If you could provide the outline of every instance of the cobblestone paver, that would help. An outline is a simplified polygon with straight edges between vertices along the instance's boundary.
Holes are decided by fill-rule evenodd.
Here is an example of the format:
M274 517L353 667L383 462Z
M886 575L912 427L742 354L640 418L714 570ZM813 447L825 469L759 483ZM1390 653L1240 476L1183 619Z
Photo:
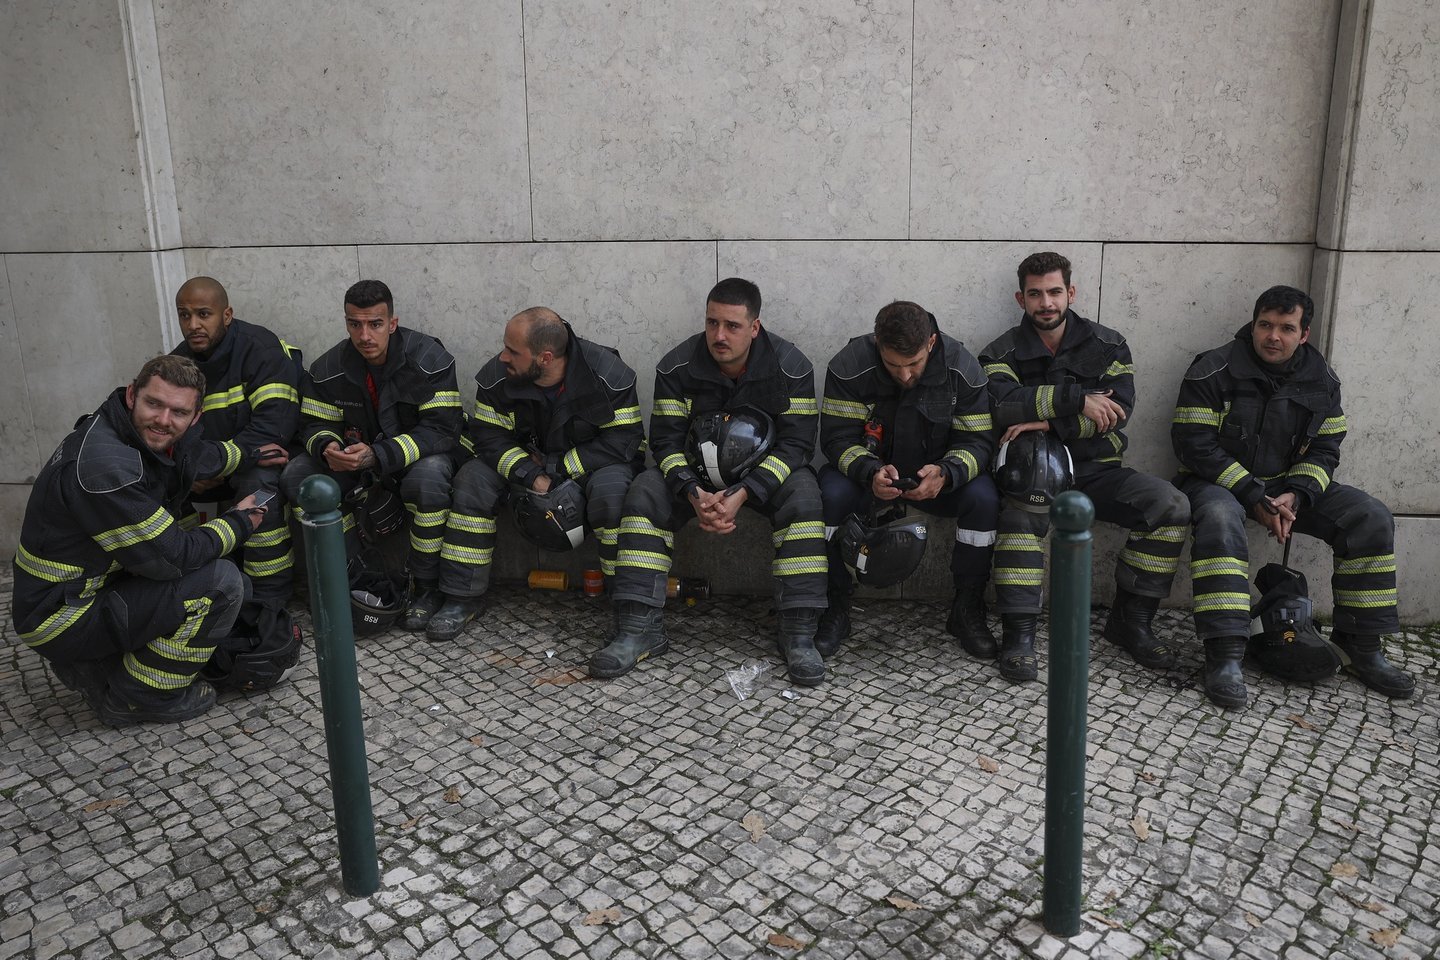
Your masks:
M0 658L0 957L193 958L859 957L1216 958L1434 957L1440 950L1440 842L1433 808L1438 784L1435 632L1399 636L1393 657L1421 678L1416 700L1393 704L1350 680L1288 686L1248 671L1253 704L1238 715L1216 711L1197 689L1200 654L1184 617L1164 612L1161 627L1189 646L1187 660L1167 677L1141 670L1101 640L1092 649L1084 917L1080 935L1058 940L1041 927L1046 682L1011 686L946 638L939 604L870 601L828 685L791 690L775 657L767 602L733 599L667 614L672 652L611 683L585 680L581 666L609 624L604 601L504 588L457 644L433 645L395 631L359 647L382 889L357 900L342 893L314 654L288 685L254 699L225 699L206 717L175 727L109 730L16 639L5 606ZM768 664L751 699L737 700L724 675L749 660Z

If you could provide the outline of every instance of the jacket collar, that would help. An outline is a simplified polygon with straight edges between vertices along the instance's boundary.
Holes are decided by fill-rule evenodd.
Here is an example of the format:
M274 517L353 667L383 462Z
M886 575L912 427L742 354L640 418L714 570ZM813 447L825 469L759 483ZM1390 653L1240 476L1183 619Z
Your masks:
M735 383L770 380L779 374L779 364L775 349L763 324L758 335L752 342L744 373L736 381L732 381L720 369L710 352L703 332L695 337L693 350L690 362L694 375L700 378L722 383Z
M1091 321L1076 314L1073 310L1067 309L1065 316L1065 327L1059 347L1053 355L1033 326L1033 318L1026 312L1019 326L1020 331L1016 351L1016 358L1024 360L1039 359L1047 359L1077 347L1094 336Z

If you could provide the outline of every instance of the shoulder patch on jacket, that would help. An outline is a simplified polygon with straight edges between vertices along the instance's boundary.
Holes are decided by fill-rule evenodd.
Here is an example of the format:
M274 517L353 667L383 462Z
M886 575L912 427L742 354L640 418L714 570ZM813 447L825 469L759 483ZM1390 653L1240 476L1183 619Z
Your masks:
M696 348L695 339L693 336L683 341L664 355L656 366L657 373L667 375L688 363Z
M616 349L576 337L580 350L593 373L612 391L624 391L633 386L636 380L636 373L624 362Z
M851 339L831 360L827 367L827 373L839 380L846 381L857 379L875 369L878 364L876 351L869 346L869 335L861 335Z
M102 421L97 415L87 428L78 453L76 463L77 475L82 488L88 493L97 494L109 493L139 481L143 476L143 466L140 451L126 444L107 429L97 429Z
M991 342L981 351L980 356L999 360L1015 350L1020 327L1016 326L1009 329Z
M1113 346L1120 346L1126 343L1125 337L1118 331L1095 322L1091 321L1093 330L1096 337L1107 344Z
M1223 371L1228 367L1229 359L1229 345L1213 349L1201 354L1197 355L1185 375L1186 380L1203 380Z
M444 371L454 364L454 359L439 340L412 330L407 338L407 354L419 369L427 375L431 375Z
M329 349L316 360L310 367L310 377L317 383L329 381L343 374L343 362L344 352L350 343L348 339Z
M772 342L776 348L777 360L783 374L792 379L798 379L813 375L813 365L800 349L787 340L772 335Z
M957 340L942 333L941 335L944 346L947 366L951 370L955 371L964 382L970 386L978 388L986 385L988 380L977 359Z
M506 378L505 367L497 355L485 363L475 375L474 380L481 389L492 390Z

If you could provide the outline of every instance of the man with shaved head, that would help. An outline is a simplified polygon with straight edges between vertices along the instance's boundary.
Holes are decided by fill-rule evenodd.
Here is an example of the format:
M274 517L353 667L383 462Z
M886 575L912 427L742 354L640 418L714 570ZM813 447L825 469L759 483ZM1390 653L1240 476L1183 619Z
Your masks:
M607 578L613 574L621 510L628 485L643 464L643 432L634 371L623 362L616 350L577 337L569 324L550 308L536 306L517 313L505 326L502 350L478 371L476 401L468 432L477 456L458 470L441 553L440 586L446 601L423 627L430 641L452 641L476 614L489 583L498 509L509 497L517 500L517 513L535 523L522 522L522 531L544 549L566 549L579 543L587 526L597 538L601 568Z
M263 326L236 319L224 286L209 276L197 276L186 281L176 294L176 311L183 341L171 353L191 359L205 376L206 387L199 424L204 441L197 480L192 490L196 500L217 501L243 498L260 491L276 492L298 421L300 352ZM293 555L284 511L277 501L237 553L244 573L251 579L254 604L280 607L291 595ZM253 608L241 616L254 615Z

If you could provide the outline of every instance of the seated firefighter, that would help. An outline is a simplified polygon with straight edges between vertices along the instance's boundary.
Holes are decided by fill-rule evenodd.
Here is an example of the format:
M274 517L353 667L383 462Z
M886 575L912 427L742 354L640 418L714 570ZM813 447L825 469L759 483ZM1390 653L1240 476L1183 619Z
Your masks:
M1096 519L1127 527L1130 533L1115 568L1115 598L1103 634L1147 668L1165 669L1173 665L1176 653L1153 633L1153 618L1162 599L1169 596L1190 516L1185 498L1170 483L1121 465L1127 441L1123 431L1136 400L1130 350L1123 334L1075 314L1070 261L1056 252L1041 252L1027 257L1017 268L1019 288L1014 297L1024 311L1021 322L984 348L980 357L989 378L993 412L1002 444L1028 431L1053 431L1073 459L1073 484L1094 503ZM1045 556L1041 542L1049 527L1049 513L1024 509L1014 498L1007 498L1001 509L993 575L1002 625L998 672L1012 682L1037 678L1036 631L1041 606Z
M347 337L312 363L303 383L298 443L305 450L292 458L281 476L282 492L289 503L296 504L302 481L320 472L333 476L345 497L342 507L348 554L354 559L358 552L354 506L362 502L379 534L399 527L401 515L395 494L412 516L408 569L415 582L415 596L404 616L406 629L420 630L445 600L438 587L439 554L451 497L451 480L463 451L457 451L463 417L453 358L439 341L399 323L390 289L381 281L365 280L352 285L343 297Z
M1295 532L1320 538L1333 548L1334 627L1331 636L1351 673L1386 697L1404 699L1414 694L1415 680L1386 660L1381 637L1398 629L1393 517L1385 505L1366 493L1333 480L1347 429L1339 381L1319 351L1308 342L1315 307L1309 295L1291 286L1274 286L1257 298L1250 322L1240 328L1229 343L1197 356L1182 381L1172 426L1172 442L1183 472L1174 481L1190 500L1194 535L1191 558L1196 633L1205 645L1204 690L1213 703L1226 708L1242 708L1249 697L1241 668L1251 627L1246 518L1254 519L1282 544Z
M826 560L821 505L815 476L808 465L813 452L817 419L813 367L797 347L761 327L761 294L755 283L730 277L714 286L707 298L704 330L672 349L657 365L649 441L659 466L642 472L633 482L625 500L612 592L616 629L609 643L591 657L589 668L592 677L619 677L644 659L669 649L661 621L676 532L693 517L704 532L721 536L734 532L736 515L743 505L761 512L771 522L775 551L772 570L778 619L778 645L794 683L813 687L824 681L825 666L813 643L818 618L826 603Z
M887 505L910 504L932 515L957 518L950 564L956 593L946 626L970 655L993 660L997 642L986 623L983 596L989 576L1000 501L989 473L992 423L985 376L977 360L958 341L940 332L934 317L917 304L897 300L878 311L872 333L852 339L828 364L820 420L821 446L829 462L819 474L829 558L829 607L820 619L815 645L823 657L830 658L850 632L851 568L861 563L860 582L883 586L902 581L918 563L925 543L902 516L887 524L871 523L872 512Z
M267 512L249 495L223 515L187 531L180 521L204 449L201 431L197 429L206 380L191 360L168 354L146 362L129 387L117 388L96 412L80 420L42 469L31 490L16 556L12 611L21 638L47 660L61 682L80 693L106 724L119 727L142 722L177 722L203 714L216 702L215 687L197 676L215 650L217 639L228 634L249 590L245 576L225 557L254 532Z
M520 531L545 550L568 550L580 544L587 524L597 537L602 572L613 576L621 511L630 482L643 465L643 435L635 374L613 349L577 337L569 323L547 307L533 307L516 314L505 326L502 351L477 372L476 405L468 430L477 457L459 468L440 554L440 588L448 599L430 619L425 635L432 641L453 640L476 614L488 586L496 534L496 513L507 497L514 497Z

